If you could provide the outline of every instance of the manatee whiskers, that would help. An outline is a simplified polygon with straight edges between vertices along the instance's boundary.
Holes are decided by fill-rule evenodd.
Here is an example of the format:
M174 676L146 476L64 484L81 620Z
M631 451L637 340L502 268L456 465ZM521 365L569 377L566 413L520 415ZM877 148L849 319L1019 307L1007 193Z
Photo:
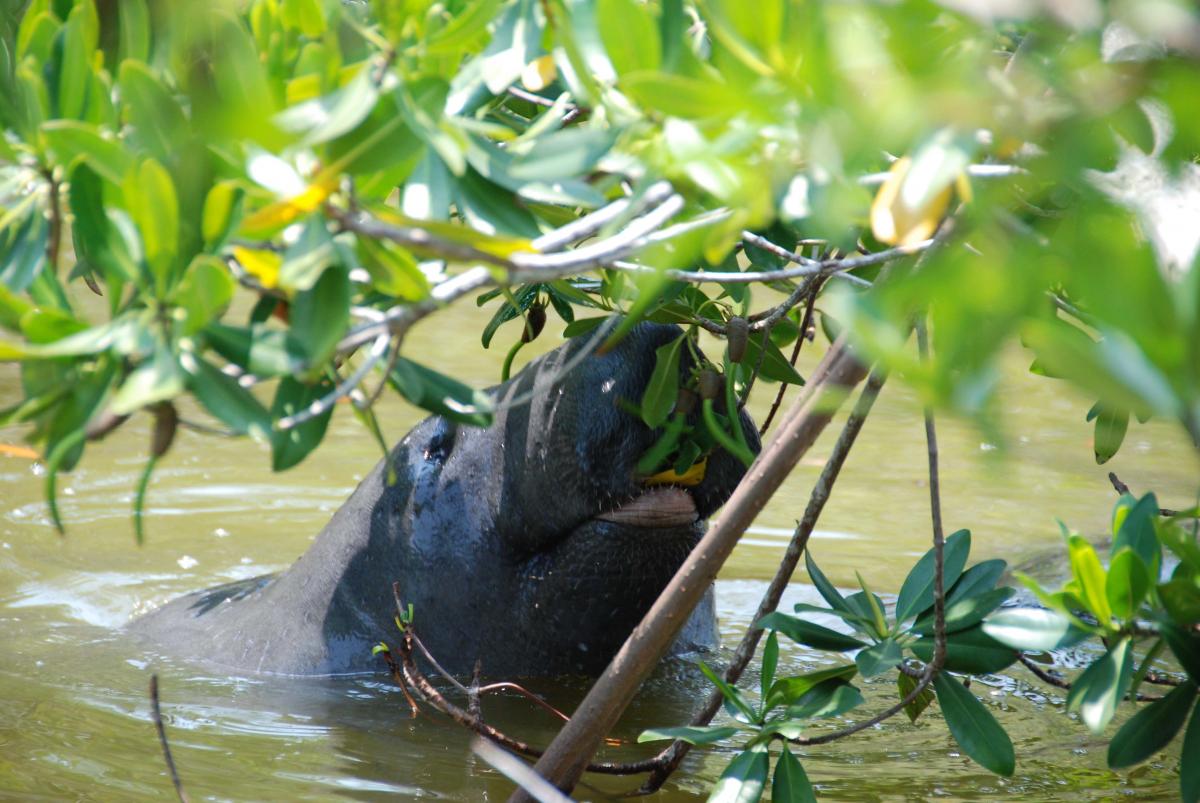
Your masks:
M596 515L596 519L632 526L650 528L669 528L693 524L698 518L698 512L694 501L690 493L680 488L672 487L657 487L646 491L623 505L611 511Z

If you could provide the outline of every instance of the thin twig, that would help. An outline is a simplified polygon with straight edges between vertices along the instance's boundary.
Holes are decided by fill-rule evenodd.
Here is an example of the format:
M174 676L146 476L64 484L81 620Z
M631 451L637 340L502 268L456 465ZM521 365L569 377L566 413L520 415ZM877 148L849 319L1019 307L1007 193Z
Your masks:
M1019 653L1018 661L1040 680L1056 688L1069 691L1073 684L1043 669L1023 653ZM1136 696L1138 702L1153 702L1163 699L1159 695L1146 695L1139 692ZM1129 699L1129 695L1125 694L1125 699Z
M1110 481L1117 493L1122 495L1127 494L1134 496L1128 485L1119 479L1115 472L1109 472L1108 477ZM1180 515L1180 511L1172 509L1159 507L1159 515L1163 517L1172 517Z
M805 312L796 341L789 359L789 364L794 367L798 359L803 344L807 337L807 333L811 324L816 298L820 291L820 284L816 284L812 289L807 301ZM763 423L760 428L760 437L767 432L772 421L780 408L789 383L781 382L773 402Z
M152 718L155 725L167 768L178 798L181 803L188 803L189 799L183 787L173 759L161 714L159 698L158 679L157 674L152 674L150 679L149 690Z

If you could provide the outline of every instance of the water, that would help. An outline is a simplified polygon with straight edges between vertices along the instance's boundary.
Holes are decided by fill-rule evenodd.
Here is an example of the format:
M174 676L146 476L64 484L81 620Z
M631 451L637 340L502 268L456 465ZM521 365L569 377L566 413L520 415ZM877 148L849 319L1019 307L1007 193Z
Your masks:
M90 446L80 469L60 481L60 503L69 534L62 539L49 527L39 467L24 458L0 457L0 798L130 800L170 796L170 787L149 715L148 677L159 672L165 717L181 775L192 799L383 799L504 800L512 786L469 751L469 735L437 716L410 720L402 694L384 678L347 680L232 677L143 653L116 630L132 616L183 592L283 568L298 556L379 455L347 409L335 413L325 444L304 464L282 475L271 474L267 447L183 431L152 481L147 501L147 543L135 547L129 512L150 437L146 416L138 416L104 442ZM1178 430L1165 424L1133 425L1122 451L1109 467L1093 464L1085 412L1089 404L1058 383L1025 375L1026 356L1013 353L1002 405L1009 442L1005 457L966 422L940 419L946 529L972 528L975 560L994 557L1043 568L1061 567L1057 518L1098 539L1106 532L1114 495L1104 475L1112 468L1136 490L1156 488L1164 505L1187 506L1195 501L1198 463ZM1062 712L1062 695L1015 670L974 688L996 711L1016 743L1018 770L1011 780L994 777L961 755L932 708L915 726L900 720L801 755L824 800L1012 799L1016 800L1177 799L1178 748L1128 772L1112 773L1104 765L1105 743ZM830 577L842 586L853 586L856 567L873 587L892 592L930 539L923 427L914 397L897 383L887 386L842 474L810 548ZM736 645L772 572L835 435L836 423L788 481L728 562L717 586L725 649ZM466 303L421 325L410 337L405 352L481 386L497 381L500 356L478 347L481 313ZM688 664L666 664L634 703L615 735L627 743L607 751L610 759L645 757L650 750L632 743L642 728L682 723L708 688ZM655 800L703 798L735 749L724 746L695 751ZM533 744L546 744L558 727L549 715L512 696L486 699L488 720ZM393 442L421 416L402 402L386 397L379 412ZM536 691L568 712L587 687L580 681L538 685ZM576 796L599 800L636 786L637 780L589 777ZM782 671L802 672L830 661L827 656L785 645ZM895 699L889 683L867 684L868 705L845 721L867 716ZM0 407L18 398L16 369L0 365ZM784 603L815 600L801 573ZM19 444L19 429L0 430L0 443ZM764 393L753 410L760 421L769 400Z

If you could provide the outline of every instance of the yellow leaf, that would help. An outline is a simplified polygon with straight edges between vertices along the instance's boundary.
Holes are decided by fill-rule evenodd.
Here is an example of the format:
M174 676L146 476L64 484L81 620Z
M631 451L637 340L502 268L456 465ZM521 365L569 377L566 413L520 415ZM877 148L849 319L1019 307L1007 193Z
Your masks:
M444 240L469 246L479 251L506 259L519 252L535 252L534 247L529 239L486 234L471 228L448 222L412 218L387 209L378 209L371 212L380 220L393 225L423 230ZM417 246L409 246L410 250L421 251Z
M528 63L521 74L521 82L526 89L533 92L541 91L554 82L557 76L557 70L552 56L544 55Z
M233 249L233 255L242 266L247 273L257 278L264 287L271 289L277 286L283 260L281 255L275 252L267 250L251 249L236 245Z
M336 176L328 176L323 173L299 195L269 204L243 220L242 228L244 232L263 232L278 229L319 208L337 187Z
M953 185L948 185L921 206L912 207L904 202L901 190L912 163L908 156L894 162L887 178L879 190L871 206L870 218L873 235L881 242L891 245L912 245L926 240L935 232L949 205L953 192Z
M694 464L681 474L669 469L647 477L642 481L644 485L667 485L694 486L699 484L704 479L707 463L707 456Z

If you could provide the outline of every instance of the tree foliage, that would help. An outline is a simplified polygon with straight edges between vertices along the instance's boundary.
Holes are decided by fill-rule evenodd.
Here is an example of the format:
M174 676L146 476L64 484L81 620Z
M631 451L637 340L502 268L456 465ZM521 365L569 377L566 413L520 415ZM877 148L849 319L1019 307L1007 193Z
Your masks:
M481 344L510 343L503 373L555 315L568 335L604 349L640 318L683 324L685 336L664 347L646 395L627 404L662 435L638 466L648 477L683 478L718 444L750 460L742 431L726 417L758 383L802 384L794 354L812 329L846 336L864 358L900 372L930 403L965 414L996 431L997 356L1017 339L1034 354L1033 371L1066 380L1092 396L1097 462L1116 454L1133 418L1167 418L1200 447L1200 285L1195 228L1174 210L1200 208L1199 17L1186 3L1028 3L998 19L987 2L901 3L699 0L449 0L431 5L400 0L254 0L201 3L32 0L6 19L0 49L0 359L19 363L24 399L0 415L0 424L20 422L46 458L46 492L56 525L55 478L81 461L88 445L137 413L157 422L136 504L180 423L175 401L189 395L226 431L270 441L276 471L299 464L322 440L334 400L345 397L377 438L371 403L387 384L416 406L477 425L490 421L491 398L403 353L407 330L465 294L496 307ZM844 598L809 562L810 576L850 634L777 612L760 624L810 647L857 654L835 677L775 679L765 654L761 709L727 689L737 726L656 733L699 743L729 737L733 727L756 733L720 782L719 793L750 800L766 788L769 742L799 735L798 721L848 711L862 699L848 679L895 671L911 717L930 701L904 669L924 666L952 733L969 756L1000 774L1013 771L1012 747L990 714L951 674L999 672L1023 650L1049 650L1081 637L1101 638L1106 650L1076 681L1067 702L1094 731L1148 678L1154 658L1169 651L1187 675L1166 698L1142 709L1113 737L1111 765L1140 762L1180 731L1196 690L1200 580L1194 532L1147 497L1119 502L1108 568L1079 535L1066 538L1073 579L1059 592L1034 588L1045 610L1007 610L995 561L966 568L969 534L951 536L943 554L945 656L934 645L934 556L916 564L890 614L869 588ZM702 329L727 338L726 355L676 382L681 356ZM774 768L774 795L803 800L812 789L797 757L785 748ZM913 320L929 318L933 356L921 361L908 344ZM1185 767L1200 766L1198 713L1187 727ZM1195 800L1200 784L1189 768L1183 796ZM686 412L699 403L702 423L689 427Z

